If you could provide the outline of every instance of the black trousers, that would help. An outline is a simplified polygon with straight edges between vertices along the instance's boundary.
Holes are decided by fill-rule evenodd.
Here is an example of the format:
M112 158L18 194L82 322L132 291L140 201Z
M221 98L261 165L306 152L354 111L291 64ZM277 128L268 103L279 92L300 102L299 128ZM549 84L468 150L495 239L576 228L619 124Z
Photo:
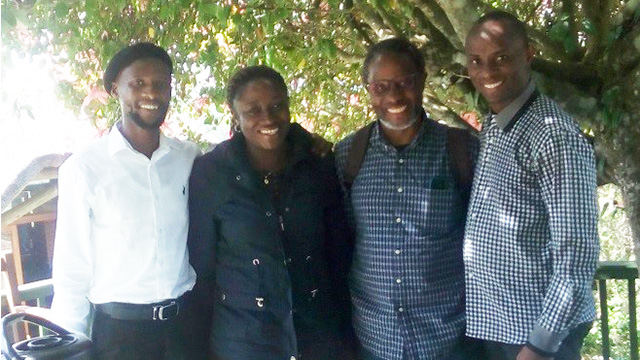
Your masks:
M559 349L554 358L557 360L580 360L581 358L580 353L584 339L592 326L592 323L585 323L577 326L571 330L561 344ZM484 344L486 355L486 359L491 360L515 360L523 345L507 344L490 341L485 341Z
M95 359L101 360L105 359L160 360L164 359L169 360L198 359L203 357L194 353L190 339L190 333L189 324L193 314L188 311L181 312L175 317L166 321L132 320L121 320L115 319L96 310L92 327L93 354Z

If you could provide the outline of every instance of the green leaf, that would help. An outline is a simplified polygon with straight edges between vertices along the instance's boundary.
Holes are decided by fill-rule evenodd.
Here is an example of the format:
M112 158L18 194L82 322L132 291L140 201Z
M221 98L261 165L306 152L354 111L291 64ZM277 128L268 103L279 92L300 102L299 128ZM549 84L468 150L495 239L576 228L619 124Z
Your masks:
M577 49L577 45L576 43L571 36L566 36L563 40L563 44L565 49L568 53L572 53L576 51Z
M569 34L569 29L568 22L566 21L558 21L551 27L549 31L549 35L553 40L561 42L564 42L564 38L568 36Z
M3 27L9 26L10 27L15 27L16 25L16 19L13 8L11 6L3 5L1 12L1 16L3 24Z
M69 11L69 7L63 2L58 2L55 7L54 10L56 14L56 16L61 17L65 17L68 15Z
M125 8L128 4L128 0L116 0L115 4L116 4L117 9L120 11ZM91 0L86 0L89 1L93 1Z
M582 22L582 26L586 34L595 35L597 32L597 30L595 26L591 20L589 19L584 19Z
M399 1L398 5L399 4L401 12L408 18L412 18L413 16L413 9L414 11L413 5L406 1Z
M225 29L230 14L231 12L231 7L227 6L222 6L217 8L216 13L216 17L220 23L221 27Z
M325 38L326 39L321 39L318 44L319 47L322 54L326 57L332 59L336 57L338 49L333 40Z
M96 17L99 17L98 12L99 11L98 7L97 2L89 0L85 2L85 6L86 18L88 19L92 19Z

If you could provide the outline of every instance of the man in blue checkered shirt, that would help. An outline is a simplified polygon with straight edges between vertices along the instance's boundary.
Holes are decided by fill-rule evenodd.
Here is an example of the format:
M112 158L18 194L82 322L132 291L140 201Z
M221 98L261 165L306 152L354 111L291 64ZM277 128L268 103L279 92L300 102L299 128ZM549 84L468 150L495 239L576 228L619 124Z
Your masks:
M465 325L464 306L464 274L462 256L462 244L466 206L453 174L447 148L447 127L427 118L422 107L422 96L425 79L424 60L419 50L407 40L395 38L380 42L371 49L364 61L363 78L368 90L372 107L378 117L370 136L364 160L350 190L345 188L347 211L357 236L350 286L354 309L354 325L366 360L468 359L462 352ZM354 138L353 134L336 146L336 157L339 176L344 180L344 169ZM477 139L469 136L467 148L477 155Z
M464 254L467 296L467 336L483 339L490 359L580 359L580 348L595 316L595 311L591 287L599 250L597 232L596 173L592 148L573 120L552 101L537 91L531 79L531 60L534 52L528 41L524 25L512 15L504 12L491 12L479 19L469 32L466 42L469 75L474 85L490 105L491 113L485 122L481 135L481 148L475 176L465 235Z

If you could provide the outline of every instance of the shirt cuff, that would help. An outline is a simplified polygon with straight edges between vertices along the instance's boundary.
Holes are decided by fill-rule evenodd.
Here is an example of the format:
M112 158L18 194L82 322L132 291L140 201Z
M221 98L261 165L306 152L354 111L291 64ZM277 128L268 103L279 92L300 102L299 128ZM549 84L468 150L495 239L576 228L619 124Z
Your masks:
M530 333L527 343L540 350L547 353L556 353L567 334L567 332L557 333L549 331L543 327L538 324L537 323Z

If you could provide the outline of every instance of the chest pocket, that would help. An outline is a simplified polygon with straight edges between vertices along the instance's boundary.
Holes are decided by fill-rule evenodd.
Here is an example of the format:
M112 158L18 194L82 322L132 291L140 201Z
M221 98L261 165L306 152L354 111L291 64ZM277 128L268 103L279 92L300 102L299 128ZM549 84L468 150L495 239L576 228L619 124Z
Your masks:
M459 191L455 185L451 180L440 177L432 177L425 182L424 186L417 186L412 189L414 193L414 199L409 200L409 205L416 208L414 222L423 234L428 234L432 236L439 236L450 232L464 220L465 213L461 203Z

